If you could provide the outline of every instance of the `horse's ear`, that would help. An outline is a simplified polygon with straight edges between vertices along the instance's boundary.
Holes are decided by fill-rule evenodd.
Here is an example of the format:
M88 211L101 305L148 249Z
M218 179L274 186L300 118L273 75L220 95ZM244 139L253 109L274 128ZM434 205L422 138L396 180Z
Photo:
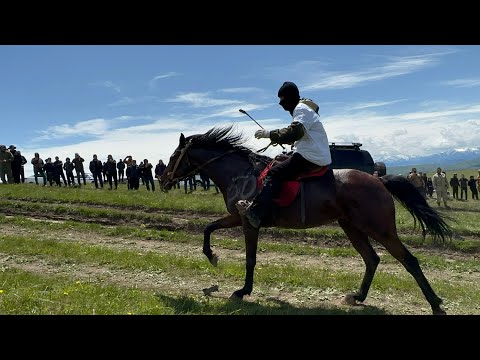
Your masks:
M180 137L179 144L179 148L183 148L185 145L185 137L183 133L182 132Z

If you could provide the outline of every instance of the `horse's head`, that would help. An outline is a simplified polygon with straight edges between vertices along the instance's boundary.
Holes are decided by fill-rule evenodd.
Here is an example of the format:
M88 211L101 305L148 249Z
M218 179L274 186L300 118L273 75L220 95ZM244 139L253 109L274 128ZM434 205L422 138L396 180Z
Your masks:
M170 158L169 162L160 180L164 189L169 190L176 183L203 170L208 171L212 171L212 175L216 174L220 176L225 175L225 170L235 168L235 172L246 173L248 169L254 167L250 158L252 151L243 146L244 140L241 134L233 132L233 125L224 127L214 127L204 134L193 135L186 138L181 134L178 146ZM263 160L264 156L258 155L256 158ZM228 157L231 154L235 154L233 159Z
M169 162L167 166L160 179L162 185L165 190L169 190L179 181L191 175L192 166L188 154L188 150L191 145L191 142L186 140L185 135L184 137L183 132L180 136L179 144L172 155L170 157Z

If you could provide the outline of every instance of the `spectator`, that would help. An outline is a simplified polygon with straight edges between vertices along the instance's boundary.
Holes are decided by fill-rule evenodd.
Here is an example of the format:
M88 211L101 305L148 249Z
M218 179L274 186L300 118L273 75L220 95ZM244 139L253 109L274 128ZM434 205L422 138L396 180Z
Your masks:
M158 163L155 168L155 176L158 180L161 191L164 191L161 181L161 177L163 174L166 168L166 166L161 159L160 159Z
M22 158L21 154L17 151L15 149L17 148L13 145L10 145L9 147L10 153L13 155L13 159L11 163L11 167L13 179L14 183L18 184L20 183L20 179L22 166Z
M65 186L67 186L67 182L63 171L63 163L59 158L57 155L55 158L55 162L53 163L54 167L54 172L55 180L58 186L61 186L60 177L61 177Z
M458 196L459 180L456 173L455 173L450 181L450 185L452 188L452 192L453 198L458 200Z
M98 159L96 154L94 154L92 160L89 165L89 169L92 174L94 178L95 187L98 189L99 188L98 183L99 181L100 183L101 188L103 188L103 176L102 172L103 170L103 166L102 162Z
M102 167L102 172L101 170L103 177L103 181L106 182L107 182L106 167L106 162L103 162ZM116 173L116 170L115 171Z
M0 177L3 183L3 184L10 183L8 184L13 184L14 182L12 174L12 162L14 158L14 157L11 152L7 149L5 145L0 145Z
M424 191L425 197L426 198L428 192L427 183L427 175L424 171L423 174L421 171L420 175L424 183L425 187Z
M21 181L23 183L25 183L25 179L24 166L27 162L26 158L23 155L22 156L20 151L17 151L18 155L21 156L22 162L20 173Z
M424 197L426 197L425 192L425 185L421 176L417 174L417 172L416 168L412 168L412 170L409 175L408 179L415 187L420 194Z
M127 181L129 184L129 189L139 190L139 174L138 167L135 160L132 159L131 162L130 166L128 166L126 171Z
M44 170L44 160L39 157L39 153L37 151L34 155L34 158L32 158L31 163L33 166L33 168L35 180L36 185L40 185L38 183L38 176L41 175L43 179L43 186L46 186L46 178Z
M78 185L81 186L80 177L81 174L83 179L83 184L86 185L86 180L83 163L84 161L84 159L77 153L75 153L75 157L72 161L72 162L74 165L77 176Z
M187 192L187 180L188 182L189 187L190 191L188 192L192 193L195 189L196 191L196 185L195 176L193 175L189 177L184 179L184 185L185 195Z
M441 201L442 199L445 207L445 208L449 209L449 206L447 204L447 198L448 182L445 173L442 173L442 171L440 167L438 167L437 170L432 179L432 184L437 196L437 203L439 207L441 205Z
M118 181L123 183L124 181L124 176L125 170L124 172L125 167L125 163L121 160L123 159L119 159L119 160L116 166L117 166L118 172Z
M112 178L115 186L115 190L117 190L118 181L117 178L117 165L115 160L114 160L112 155L108 155L107 160L104 167L109 185L109 189L112 190Z
M152 172L153 166L152 164L148 162L148 159L144 159L143 164L143 174L144 182L148 191L150 191L149 184L151 184L152 190L154 193L155 189L155 185Z
M470 175L470 179L468 182L468 186L470 187L472 194L472 199L477 199L478 201L478 193L476 181L474 178L473 174L471 177Z
M50 184L50 186L53 186L54 176L54 167L50 157L48 159L47 157L44 167L44 169L46 173L47 180Z
M430 198L432 198L433 194L433 187L432 178L428 178L427 181L427 192Z
M468 180L466 179L464 174L462 174L460 180L459 179L460 185L460 190L461 192L460 196L462 201L463 199L463 195L465 192L465 198L466 202L468 199L467 190L468 184Z
M63 166L64 171L65 170L68 183L68 186L75 185L74 177L73 173L74 167L73 163L71 162L69 157L67 157L65 162Z

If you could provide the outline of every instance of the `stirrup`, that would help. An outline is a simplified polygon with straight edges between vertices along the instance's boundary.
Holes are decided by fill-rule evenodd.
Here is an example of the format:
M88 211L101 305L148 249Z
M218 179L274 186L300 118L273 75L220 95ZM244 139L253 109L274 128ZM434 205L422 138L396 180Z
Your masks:
M240 216L245 216L247 211L247 207L248 209L250 205L253 203L247 200L239 200L235 205L238 211Z
M253 202L246 200L240 200L236 203L236 207L238 211L240 216L245 217L254 228L259 228L261 223L261 219L257 216L251 208L253 204Z

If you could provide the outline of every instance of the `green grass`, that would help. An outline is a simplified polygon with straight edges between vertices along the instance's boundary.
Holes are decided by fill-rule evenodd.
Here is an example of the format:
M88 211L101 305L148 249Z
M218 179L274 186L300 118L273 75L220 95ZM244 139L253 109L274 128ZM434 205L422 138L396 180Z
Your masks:
M40 315L61 314L68 315L149 314L166 315L173 314L174 310L168 304L157 297L152 292L132 288L72 279L61 276L48 276L35 274L17 269L8 269L0 272L0 314L17 315Z
M119 191L95 190L89 186L76 189L34 186L29 184L20 186L0 185L0 208L35 214L53 213L62 216L78 216L82 219L110 219L121 225L107 226L76 221L57 223L33 220L17 215L13 217L0 216L0 224L19 227L26 236L0 235L0 253L13 256L25 256L27 261L46 263L50 266L64 269L71 277L35 273L13 268L4 260L0 273L0 314L91 314L94 308L97 314L305 314L348 313L353 311L321 306L311 309L286 303L282 304L263 298L253 303L231 304L224 299L199 297L193 290L186 294L173 285L164 293L155 295L155 289L116 284L108 281L108 277L102 280L76 278L69 269L76 266L101 267L117 272L140 272L155 276L207 282L214 279L242 287L245 271L244 258L220 260L218 268L212 267L201 251L203 240L202 230L209 220L201 219L189 221L182 227L184 231L159 230L140 225L149 222L160 222L171 224L176 211L223 216L225 208L221 195L200 191L185 195L182 189L167 193L131 192L121 187ZM326 291L342 294L358 289L363 274L363 270L333 270L316 266L306 266L301 260L301 255L326 256L332 259L354 257L363 267L363 262L357 252L350 246L328 248L310 245L316 243L345 240L345 234L337 225L301 230L271 228L262 229L258 251L278 254L287 259L283 262L256 263L254 292L260 294L272 288L286 289L304 294ZM418 229L414 230L412 216L397 203L397 224L402 242L412 247L412 252L419 260L423 270L442 271L452 276L447 280L427 278L439 296L445 299L448 305L465 313L478 313L480 292L476 283L458 283L454 279L462 273L479 273L478 260L460 259L445 259L438 251L436 255L422 252L421 248L440 247L427 240L423 243ZM382 255L380 264L372 285L373 294L384 298L406 296L428 306L416 282L391 255ZM451 211L439 210L455 219L451 224L456 236L453 241L445 244L450 250L480 252L480 202L463 202L450 202ZM184 244L185 250L194 247L198 252L187 251L192 255L139 250L134 246L118 248L71 240L95 236L96 234L106 237L140 239ZM238 227L239 235L219 236L217 232L212 238L212 246L244 253L244 242ZM399 264L399 275L382 271L382 264ZM379 309L367 307L354 313L383 313ZM270 235L270 241L262 241L262 235ZM291 241L292 237L302 239L304 243ZM294 261L288 260L289 255L300 257ZM156 213L160 211L172 211L168 215ZM127 226L132 222L138 222L138 226ZM428 200L436 208L436 201Z
M24 275L14 279L9 277L10 270L1 272L2 291L0 309L5 313L60 313L64 314L81 313L92 313L96 307L98 313L171 313L162 305L155 304L152 295L131 288L127 293L116 285L91 285L79 286L82 282L63 280L58 284L53 283L57 278L41 281L38 276ZM135 251L115 251L97 246L89 246L18 237L2 236L0 240L0 252L35 256L53 261L53 265L63 263L93 264L99 266L106 266L113 269L164 271L173 275L188 278L197 277L214 272L215 278L223 278L243 284L243 264L226 262L216 270L205 266L205 261L171 255L159 255L148 252L142 254ZM327 269L307 268L290 264L278 265L257 266L255 280L257 292L262 292L262 287L321 289L328 292L343 293L356 289L361 280L361 274ZM407 294L423 300L421 292L412 277L407 274L400 276L378 271L372 285L373 290L398 297ZM459 306L473 308L480 300L480 291L470 285L453 285L448 282L432 280L432 285L440 295L446 297ZM187 312L195 312L195 308L190 308ZM14 294L8 298L4 296L8 294ZM216 313L217 309L207 310ZM195 301L190 298L186 302Z

